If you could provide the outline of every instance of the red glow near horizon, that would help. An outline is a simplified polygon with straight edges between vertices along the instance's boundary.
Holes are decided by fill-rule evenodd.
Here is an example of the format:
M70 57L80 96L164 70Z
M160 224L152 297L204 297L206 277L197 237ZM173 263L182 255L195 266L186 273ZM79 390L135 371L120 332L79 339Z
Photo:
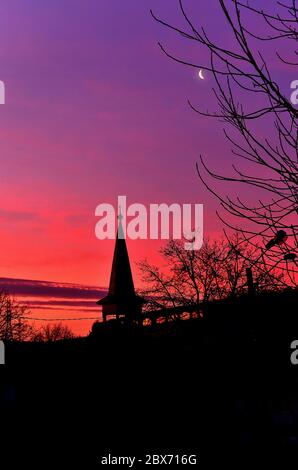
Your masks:
M1 276L5 278L29 279L107 287L110 273L114 241L97 241L94 232L96 220L94 212L97 205L104 202L116 204L118 195L125 194L130 203L204 203L204 234L218 238L222 227L215 214L218 204L200 184L195 169L195 163L203 153L218 170L226 169L230 158L230 146L223 136L221 123L200 118L187 108L186 99L191 98L205 108L209 108L212 97L210 79L198 80L194 71L173 64L161 54L156 44L161 37L166 38L170 47L181 49L181 43L174 36L168 37L150 17L149 7L179 18L177 10L169 0L162 2L155 0L118 2L90 0L87 5L75 0L70 9L67 1L54 0L46 4L32 0L26 7L21 0L2 1L0 18L1 64L1 78L6 86L6 104L0 107L1 186L0 191ZM128 246L136 287L142 283L135 263L147 257L153 264L160 264L160 241L128 240ZM35 305L31 316L50 317L73 316L74 312L64 307L52 309ZM215 34L221 24L213 13L209 19L211 31ZM78 333L86 334L90 323L72 327ZM204 5L207 21L213 6Z

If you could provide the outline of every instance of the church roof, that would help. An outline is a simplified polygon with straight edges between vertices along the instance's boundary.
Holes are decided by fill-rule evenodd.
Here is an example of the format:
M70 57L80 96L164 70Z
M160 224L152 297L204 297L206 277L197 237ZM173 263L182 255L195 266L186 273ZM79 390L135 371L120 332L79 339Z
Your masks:
M113 258L112 267L109 286L108 295L98 301L97 304L101 305L108 304L114 304L126 302L144 302L144 299L136 295L133 280L129 258L121 220L123 216L118 216L119 222Z

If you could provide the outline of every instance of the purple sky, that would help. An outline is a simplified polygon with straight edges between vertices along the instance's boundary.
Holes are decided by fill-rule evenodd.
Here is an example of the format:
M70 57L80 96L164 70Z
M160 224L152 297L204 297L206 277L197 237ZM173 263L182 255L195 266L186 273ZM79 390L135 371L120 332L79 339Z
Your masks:
M161 41L179 55L206 61L203 50L163 29L151 19L150 8L163 17L182 25L176 0L25 0L2 0L0 8L0 78L6 84L6 104L0 107L0 142L1 174L0 178L1 263L0 276L16 278L78 283L107 286L114 242L96 240L94 233L95 222L94 211L97 204L104 202L116 203L117 195L126 194L130 203L193 202L205 204L205 233L216 236L222 228L214 215L218 204L200 185L195 170L195 163L202 153L216 170L227 170L231 162L230 145L226 143L222 131L223 124L197 116L187 107L187 97L203 108L212 109L211 79L199 80L196 71L173 63L160 52L156 41ZM199 2L192 0L185 3L193 14L196 24L203 23L212 35L227 45L231 39L217 10L218 1ZM159 242L128 241L136 282L140 281L134 262L146 257L156 262ZM273 67L276 79L286 90L293 78L285 68ZM272 58L274 51L271 45L267 52ZM269 3L257 1L258 5Z

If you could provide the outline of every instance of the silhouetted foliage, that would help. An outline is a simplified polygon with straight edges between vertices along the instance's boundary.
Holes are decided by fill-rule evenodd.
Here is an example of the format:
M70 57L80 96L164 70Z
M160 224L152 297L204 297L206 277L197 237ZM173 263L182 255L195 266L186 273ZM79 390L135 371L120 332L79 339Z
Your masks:
M296 0L285 3L277 1L267 2L264 9L255 2L229 1L219 0L218 8L222 15L222 26L228 29L229 38L223 46L221 35L216 41L208 32L202 23L202 17L194 18L188 11L187 1L177 0L185 28L177 26L151 12L155 20L190 43L192 48L198 46L196 57L203 57L200 52L202 48L208 52L209 60L205 63L193 61L178 57L159 43L162 50L166 55L177 62L193 68L206 70L213 80L213 90L216 104L213 112L203 110L189 101L190 107L200 115L216 118L225 123L230 130L224 129L225 138L232 144L232 153L235 158L235 164L231 164L232 173L223 175L211 169L201 156L197 169L201 181L218 199L222 207L230 217L219 215L222 221L234 229L238 229L237 218L241 219L242 233L249 237L249 241L253 244L260 234L267 241L281 229L290 235L286 244L276 246L276 254L271 254L273 263L287 255L285 268L288 272L293 284L296 284L297 263L290 254L293 249L297 249L298 239L297 207L298 203L298 110L290 100L290 83L284 92L277 83L276 72L283 66L288 70L297 71L297 53L295 49L298 37L298 10ZM210 178L217 181L241 183L249 188L258 190L258 200L250 202L230 195L224 196L210 182ZM274 44L275 59L267 59L266 41ZM290 267L289 260L295 261Z
M57 323L51 324L49 323L43 326L42 326L40 330L36 331L32 336L32 340L36 342L52 342L62 340L74 339L74 335L69 327L61 323Z
M179 240L171 240L160 250L165 262L165 273L159 267L151 265L146 259L139 264L146 286L142 291L142 295L150 299L146 308L156 308L164 306L174 306L194 304L199 302L225 298L242 294L247 292L247 283L246 270L247 266L255 265L253 269L255 286L257 291L272 290L278 290L287 286L282 272L267 266L260 257L258 247L252 247L236 233L229 241L223 239L211 241L206 238L201 250L185 250L183 242Z
M31 339L33 332L33 327L29 323L25 317L27 317L29 312L27 307L19 303L14 299L5 291L0 291L0 339L6 341L23 341Z

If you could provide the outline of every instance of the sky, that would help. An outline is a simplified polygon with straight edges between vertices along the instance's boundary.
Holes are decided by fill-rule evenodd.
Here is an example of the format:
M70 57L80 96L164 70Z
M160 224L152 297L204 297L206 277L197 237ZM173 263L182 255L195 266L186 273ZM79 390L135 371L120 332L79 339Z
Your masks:
M205 60L204 51L195 49L193 45L161 28L150 16L150 8L163 17L182 25L177 2L173 0L68 0L2 0L0 7L0 78L6 86L6 104L0 106L0 158L1 162L0 187L0 232L1 246L0 285L28 303L33 317L55 318L59 316L72 317L81 313L97 317L93 304L97 294L103 295L109 279L114 242L97 240L94 231L97 220L94 214L96 206L101 203L117 204L117 195L126 195L129 203L204 203L204 234L218 238L222 228L215 213L219 203L200 185L194 165L202 153L210 164L222 171L231 159L230 148L222 133L222 123L200 117L188 108L187 98L204 108L212 106L212 85L207 73L204 81L198 78L196 70L183 67L167 59L156 44L161 40L170 50ZM198 21L205 24L211 34L228 44L230 40L221 15L217 13L217 1L200 2L200 8L195 0L189 0L188 7ZM161 241L127 240L136 287L142 286L136 263L146 257L152 262L161 263L158 253ZM86 333L93 321L70 324L76 331ZM276 76L286 86L291 80L286 71L275 69Z

